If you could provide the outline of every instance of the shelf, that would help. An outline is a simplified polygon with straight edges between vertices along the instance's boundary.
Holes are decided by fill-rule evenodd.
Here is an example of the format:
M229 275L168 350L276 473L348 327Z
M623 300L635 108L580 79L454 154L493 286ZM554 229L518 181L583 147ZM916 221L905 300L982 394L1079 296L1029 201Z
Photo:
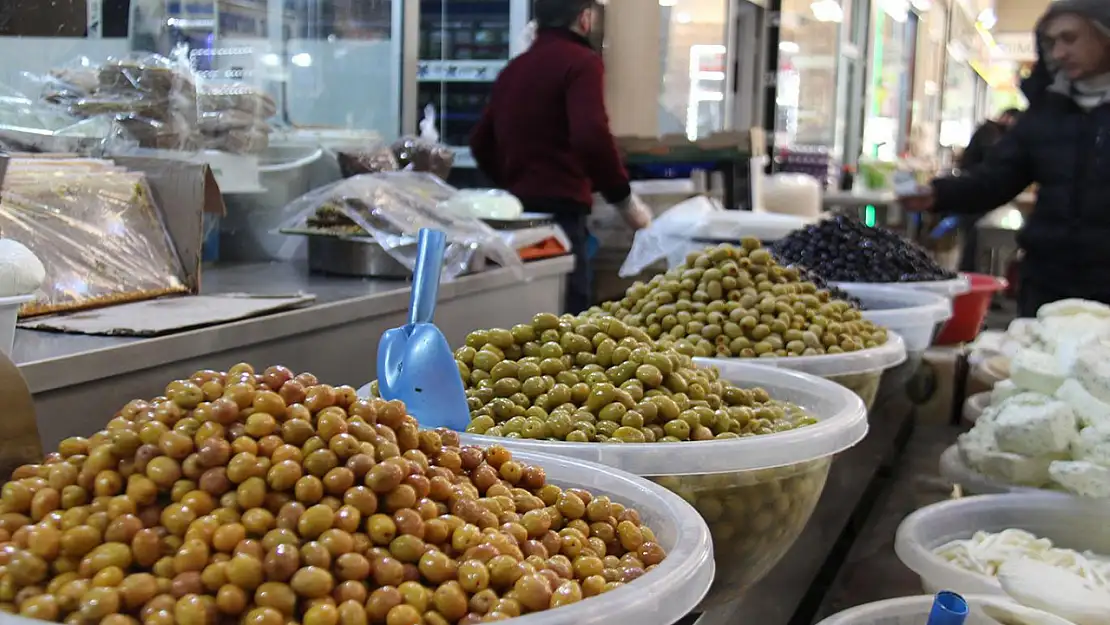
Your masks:
M472 60L422 60L418 62L417 75L418 82L492 82L507 64L507 60L484 61Z

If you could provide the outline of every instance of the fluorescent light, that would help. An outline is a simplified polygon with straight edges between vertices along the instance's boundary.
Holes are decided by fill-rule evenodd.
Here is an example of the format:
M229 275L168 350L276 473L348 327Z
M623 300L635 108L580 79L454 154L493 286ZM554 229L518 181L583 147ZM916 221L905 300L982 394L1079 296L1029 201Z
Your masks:
M800 51L800 47L797 43L790 41L781 41L778 47L780 52L788 54L795 54Z
M299 53L292 56L291 60L292 64L304 68L312 66L312 57L307 53Z
M673 7L677 5L677 0L658 0L659 6L664 7Z
M893 20L900 23L904 23L908 18L909 5L907 0L883 0L881 7L884 12Z
M677 15L677 19L678 23L683 24L687 24L691 23L692 19L689 13L682 12Z
M810 6L812 12L816 20L822 22L833 22L838 23L842 22L844 17L842 8L837 0L815 0Z

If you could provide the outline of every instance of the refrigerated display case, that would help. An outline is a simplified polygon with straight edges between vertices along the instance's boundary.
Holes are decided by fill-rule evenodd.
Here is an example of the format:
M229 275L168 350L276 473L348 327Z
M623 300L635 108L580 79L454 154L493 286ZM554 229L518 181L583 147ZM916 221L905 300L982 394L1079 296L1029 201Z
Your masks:
M490 96L493 81L511 58L523 50L524 44L523 34L529 17L529 0L421 0L417 74L417 101L410 105L422 112L429 103L436 110L438 129L441 141L457 148L456 165L465 167L473 163L466 146L471 132Z

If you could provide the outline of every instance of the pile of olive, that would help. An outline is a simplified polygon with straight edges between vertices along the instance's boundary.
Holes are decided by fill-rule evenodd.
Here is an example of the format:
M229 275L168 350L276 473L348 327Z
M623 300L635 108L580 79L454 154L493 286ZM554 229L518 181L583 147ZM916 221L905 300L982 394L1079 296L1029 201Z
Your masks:
M773 401L763 389L740 389L720 379L715 369L695 368L690 356L656 345L642 330L629 326L614 317L562 316L541 312L528 324L472 332L455 355L466 390L472 421L467 432L486 435L585 442L615 442L632 443L724 439L782 431L815 422L797 406Z
M41 464L21 466L0 490L0 609L47 621L112 625L288 625L436 625L495 621L574 603L631 582L657 565L666 555L636 512L597 494L547 484L543 469L518 463L505 448L460 447L456 433L421 431L399 402L359 399L352 388L321 385L313 376L274 366L257 375L249 365L237 365L226 373L203 371L168 386L164 397L128 403L97 435L64 440Z
M595 316L612 315L629 326L642 329L649 337L686 355L705 357L783 357L846 353L879 346L887 341L887 331L862 318L860 311L847 302L832 298L829 292L801 279L797 268L780 266L756 238L745 238L740 247L725 244L689 254L684 263L644 283L636 283L628 289L623 299L602 304L587 313Z

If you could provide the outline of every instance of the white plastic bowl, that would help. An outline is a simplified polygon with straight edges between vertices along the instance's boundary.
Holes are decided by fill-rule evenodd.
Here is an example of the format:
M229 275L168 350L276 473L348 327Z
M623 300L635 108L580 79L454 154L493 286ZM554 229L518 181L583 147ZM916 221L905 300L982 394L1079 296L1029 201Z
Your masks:
M778 358L693 358L694 362L701 366L715 366L722 369L722 373L732 381L731 374L726 373L732 363L790 370L817 376L832 381L853 391L862 399L868 411L873 406L878 392L883 372L902 364L907 358L905 342L896 332L891 331L885 344L878 347L848 353L811 356L794 356Z
M961 274L956 278L951 280L937 281L882 283L855 283L841 282L831 283L836 287L847 290L857 285L864 285L883 286L911 290L923 291L944 296L952 299L971 291L970 281L966 275Z
M938 503L920 509L903 520L896 533L895 550L901 561L910 569L920 576L925 592L952 590L962 594L1005 595L996 579L961 569L934 555L933 550L951 541L970 538L977 531L996 533L1006 529L1021 529L1050 540L1058 547L1110 556L1110 502L1077 498L1061 494L1043 492L972 497Z
M943 478L951 483L960 485L966 493L978 495L1014 493L1049 493L1053 492L1045 489L1010 484L996 480L980 473L965 463L957 445L954 444L945 450L940 457L940 473Z
M818 625L925 625L934 599L933 595L897 598L860 605L833 615L819 622ZM999 625L998 622L985 616L976 609L977 597L964 596L971 608L965 625Z
M638 444L582 443L491 437L468 434L460 435L464 443L484 446L502 445L513 451L541 452L594 462L652 479L690 501L708 523L714 540L718 575L699 611L734 600L763 577L795 542L819 499L834 455L857 444L867 434L867 411L859 398L839 385L807 375L743 362L730 362L720 377L743 387L763 387L772 398L792 402L804 408L819 421L815 424L781 433L728 440L696 442Z
M990 406L991 392L982 392L973 395L967 398L964 404L962 416L963 420L969 424L974 425L985 409Z
M13 349L19 309L22 305L35 299L35 295L27 295L4 297L0 297L0 351L5 355L10 356Z
M907 352L924 352L930 345L938 328L952 317L952 301L945 296L925 291L891 287L887 285L851 284L842 286L843 290L859 299L867 309L862 312L863 317L900 335L904 340Z

